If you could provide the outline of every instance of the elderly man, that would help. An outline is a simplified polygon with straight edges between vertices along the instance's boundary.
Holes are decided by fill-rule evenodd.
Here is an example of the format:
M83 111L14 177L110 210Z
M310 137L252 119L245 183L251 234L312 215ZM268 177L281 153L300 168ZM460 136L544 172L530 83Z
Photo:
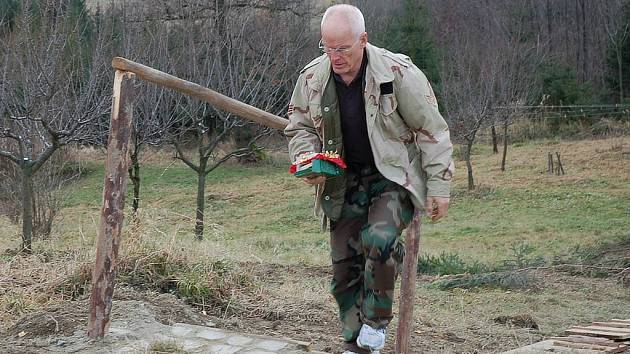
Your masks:
M352 5L335 5L327 9L322 19L320 49L325 53L305 66L299 77L289 105L289 124L285 131L289 141L289 151L293 162L313 152L337 152L344 158L348 167L344 175L335 177L313 176L303 178L306 183L317 186L317 207L330 221L330 238L333 273L331 291L338 304L343 336L349 353L377 353L385 344L387 326L391 320L397 266L405 252L399 236L410 222L415 208L425 211L434 221L446 215L449 203L450 183L453 174L452 149L447 125L440 114L432 88L423 73L405 55L395 54L369 44L362 13Z

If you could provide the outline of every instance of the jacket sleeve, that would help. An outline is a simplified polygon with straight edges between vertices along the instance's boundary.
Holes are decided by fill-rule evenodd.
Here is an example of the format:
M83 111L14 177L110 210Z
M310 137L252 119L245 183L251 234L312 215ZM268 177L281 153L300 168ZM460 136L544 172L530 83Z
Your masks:
M422 167L427 177L427 196L449 197L452 177L454 172L454 164L452 160L452 153L453 149L447 124L438 109L437 101L431 86L426 77L415 65L411 65L402 71L396 93L396 98L398 102L398 109L405 122L416 135L415 140L422 157Z
M298 79L289 104L288 113L289 123L285 129L284 132L289 140L289 154L291 162L295 162L297 156L307 152L321 152L321 140L314 125L314 121L311 117L311 113L309 108L308 91L304 74L301 74Z

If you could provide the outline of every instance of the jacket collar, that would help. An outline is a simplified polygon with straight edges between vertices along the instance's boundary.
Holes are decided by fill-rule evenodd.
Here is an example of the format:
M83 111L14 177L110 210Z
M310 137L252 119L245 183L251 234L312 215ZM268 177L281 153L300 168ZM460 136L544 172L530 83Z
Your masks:
M367 72L371 74L377 84L393 81L395 77L391 69L383 59L384 50L380 48L374 46L368 43L366 47L367 54L368 58L368 65Z

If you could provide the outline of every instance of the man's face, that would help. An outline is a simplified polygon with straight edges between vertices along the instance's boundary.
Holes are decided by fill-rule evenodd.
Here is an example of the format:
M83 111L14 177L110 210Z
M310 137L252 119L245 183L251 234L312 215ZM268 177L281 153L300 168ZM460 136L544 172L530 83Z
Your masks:
M322 30L322 43L325 48L332 49L327 54L331 60L333 71L339 75L348 75L354 77L358 72L362 63L363 51L367 43L367 33L362 33L358 38L352 32L348 25L336 23L334 18L329 20ZM333 49L349 49L349 50L336 51Z

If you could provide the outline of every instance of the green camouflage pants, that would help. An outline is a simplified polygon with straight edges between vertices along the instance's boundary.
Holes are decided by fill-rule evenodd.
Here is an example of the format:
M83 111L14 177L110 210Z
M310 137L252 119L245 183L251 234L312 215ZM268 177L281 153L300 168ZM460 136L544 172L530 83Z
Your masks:
M404 246L400 239L401 232L410 223L414 208L408 193L404 188L389 180L373 169L368 169L359 174L348 172L346 194L340 220L331 223L331 255L333 267L333 277L331 285L331 292L337 301L342 325L342 337L349 342L355 340L363 323L367 324L374 328L382 328L391 321L397 266L402 260L404 253Z

